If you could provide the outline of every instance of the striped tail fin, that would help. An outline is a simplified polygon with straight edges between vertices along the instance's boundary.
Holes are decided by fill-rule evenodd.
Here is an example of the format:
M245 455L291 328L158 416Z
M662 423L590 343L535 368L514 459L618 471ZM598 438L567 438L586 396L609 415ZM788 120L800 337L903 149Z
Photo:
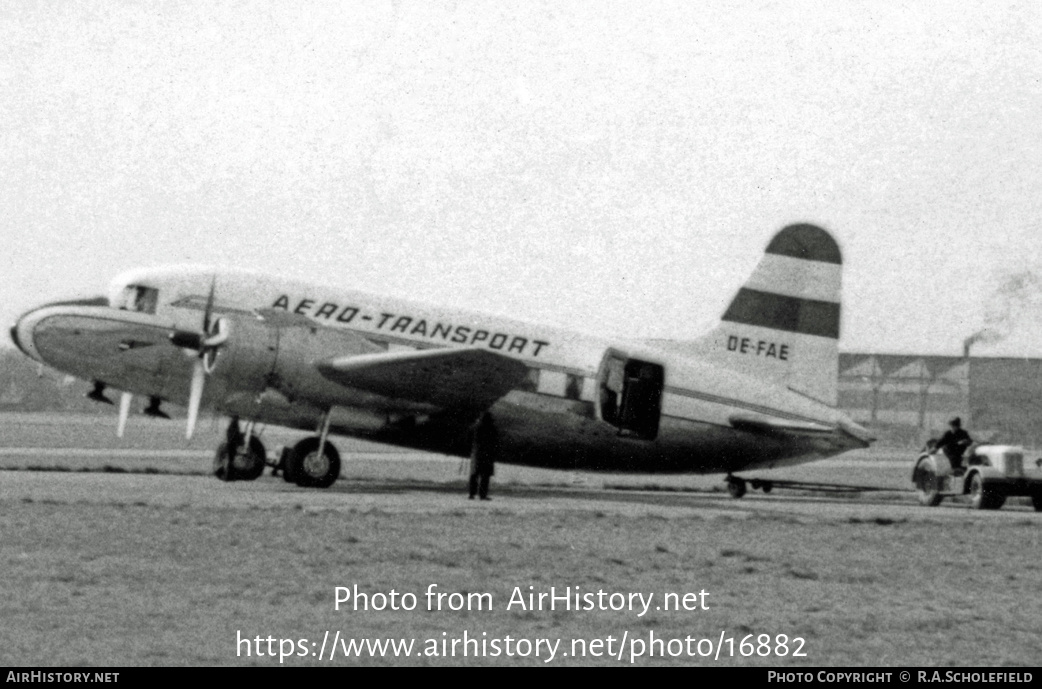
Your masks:
M693 343L692 352L747 375L770 380L832 406L837 403L838 343L840 330L842 258L838 245L827 231L812 224L794 224L779 230L767 247L764 256L746 283L739 291L724 314L718 327Z

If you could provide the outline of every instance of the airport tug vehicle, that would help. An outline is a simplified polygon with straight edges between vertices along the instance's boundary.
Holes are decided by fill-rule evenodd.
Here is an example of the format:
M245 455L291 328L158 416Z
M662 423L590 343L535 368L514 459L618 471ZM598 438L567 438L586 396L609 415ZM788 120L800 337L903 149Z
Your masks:
M912 477L921 505L936 506L946 497L968 495L973 508L984 510L1000 509L1008 496L1029 496L1036 511L1042 511L1042 458L1029 458L1023 447L1006 445L982 445L968 450L959 465L955 465L942 451L924 452L917 459Z

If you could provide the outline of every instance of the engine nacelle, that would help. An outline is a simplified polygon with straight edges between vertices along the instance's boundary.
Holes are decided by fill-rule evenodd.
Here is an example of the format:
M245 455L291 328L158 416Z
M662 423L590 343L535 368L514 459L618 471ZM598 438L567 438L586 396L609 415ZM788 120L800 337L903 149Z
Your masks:
M326 409L334 408L331 426L354 430L378 430L398 420L379 410L385 400L372 393L349 389L324 377L316 367L316 363L339 356L371 353L383 349L355 336L315 325L305 318L237 316L229 319L227 340L220 346L212 375L221 391L219 406L227 413L253 418L261 418L299 428L313 427Z

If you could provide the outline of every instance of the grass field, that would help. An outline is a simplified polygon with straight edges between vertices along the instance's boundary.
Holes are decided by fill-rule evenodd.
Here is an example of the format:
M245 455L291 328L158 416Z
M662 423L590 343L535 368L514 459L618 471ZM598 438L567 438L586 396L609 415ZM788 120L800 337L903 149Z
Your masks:
M318 657L296 652L316 653L324 637L415 639L410 657L335 657L332 664L543 664L548 654L465 658L440 656L440 641L454 638L559 640L552 664L629 664L638 641L694 638L694 655L657 658L633 657L636 665L1037 665L1042 623L1039 515L1021 505L982 515L957 505L921 509L907 491L907 457L877 452L790 470L805 480L827 481L852 477L895 487L894 492L837 498L753 494L739 502L722 496L720 477L655 477L656 491L598 491L602 483L648 484L647 477L602 477L498 467L493 503L465 501L456 460L441 458L381 462L373 453L398 451L346 440L342 445L366 459L345 462L344 478L328 491L305 491L268 476L253 483L224 484L204 476L220 429L211 429L186 446L180 427L144 419L121 445L101 422L50 418L6 419L0 448L141 449L143 457L2 456L2 466L24 470L0 472L1 554L5 576L0 581L0 662L18 665L278 665L279 639L293 640L283 665L319 665ZM708 593L708 610L540 610L506 609L515 586L526 593L578 587L583 592L652 594L657 605L665 593ZM361 592L417 594L416 611L334 610L335 588L357 586ZM80 470L82 462L131 464L129 471L164 471L169 459L146 455L149 450L197 452L177 459L175 475L35 473L25 467ZM489 593L491 610L427 610L423 593L431 583L447 594ZM739 643L749 635L789 636L786 657L741 657ZM246 655L236 639L258 637L275 639L275 657ZM591 641L625 638L621 659L592 655ZM718 645L721 634L735 641L718 658L698 656L699 639ZM796 636L806 656L793 657Z

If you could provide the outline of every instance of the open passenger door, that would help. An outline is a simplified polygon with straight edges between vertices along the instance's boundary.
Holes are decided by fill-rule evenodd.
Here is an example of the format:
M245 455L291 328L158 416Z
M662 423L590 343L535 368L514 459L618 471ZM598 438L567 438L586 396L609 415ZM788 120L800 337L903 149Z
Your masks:
M610 348L604 356L598 375L598 393L597 405L599 418L619 429L620 436L651 440L657 437L661 414L662 394L664 386L664 370L662 365L630 358L624 353Z

